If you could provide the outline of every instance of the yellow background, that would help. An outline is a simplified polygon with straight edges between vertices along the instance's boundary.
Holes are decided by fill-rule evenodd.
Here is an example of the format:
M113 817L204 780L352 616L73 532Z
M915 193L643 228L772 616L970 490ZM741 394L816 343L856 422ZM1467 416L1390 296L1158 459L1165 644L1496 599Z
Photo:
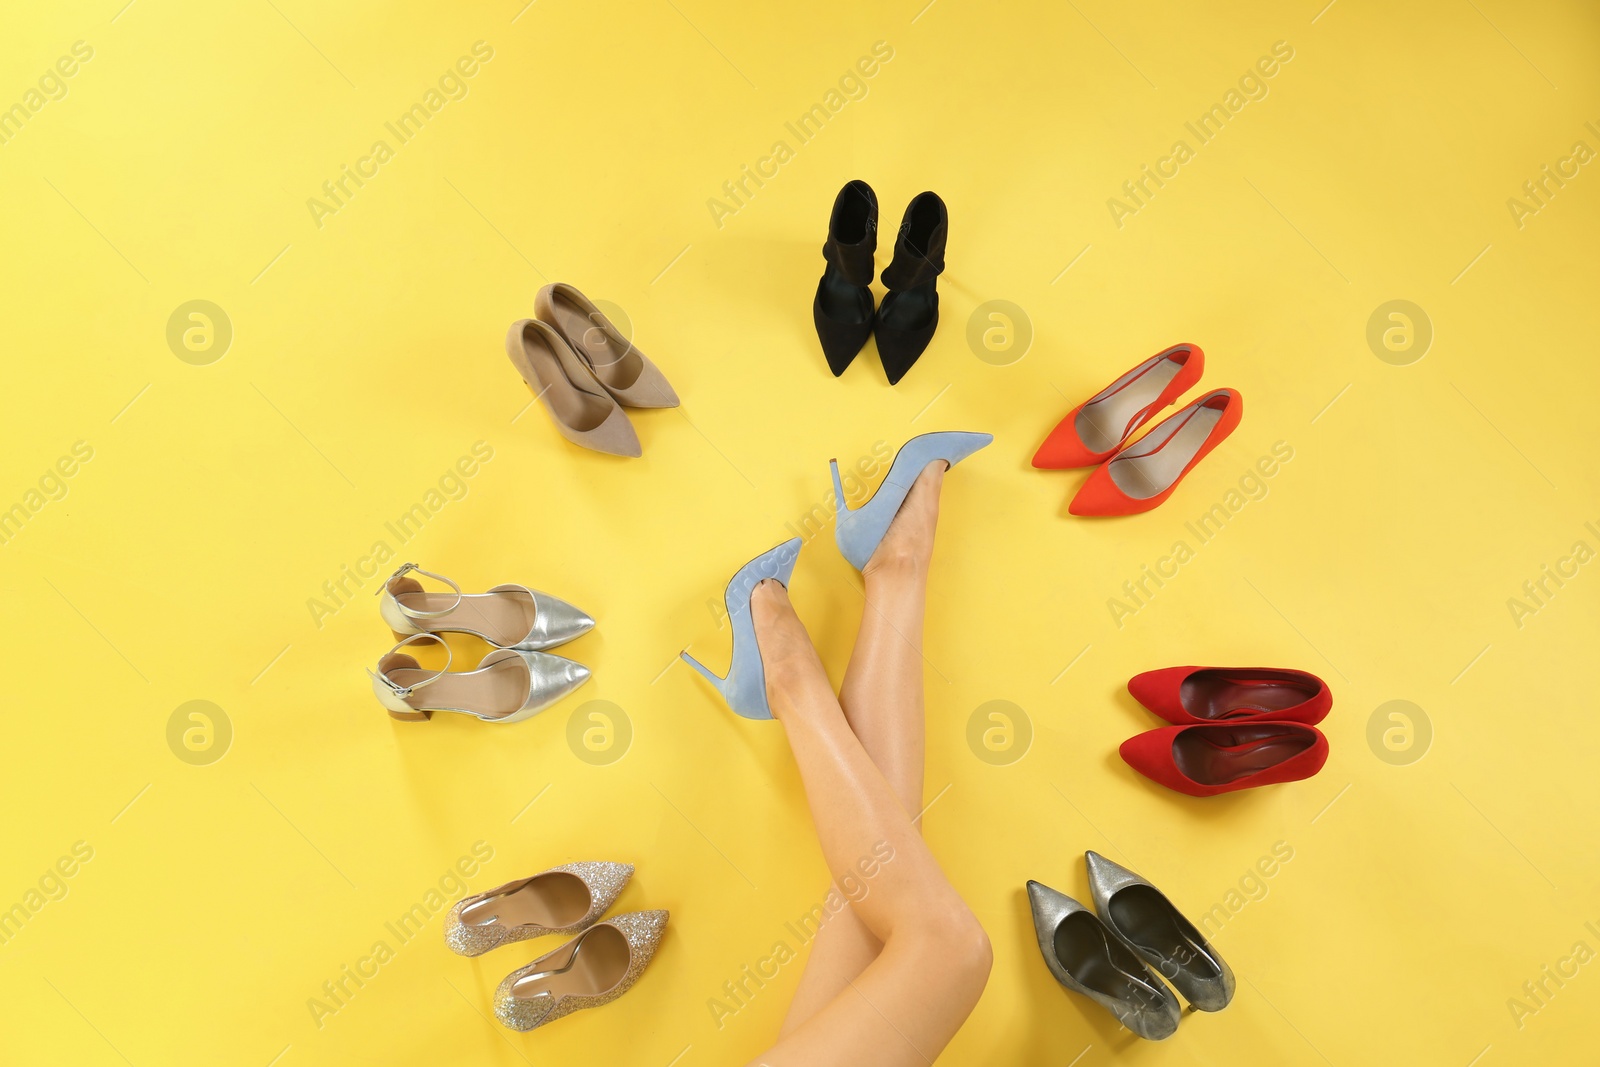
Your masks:
M1588 563L1519 627L1506 602L1600 526L1595 450L1597 164L1590 162L1519 229L1506 202L1581 142L1600 150L1599 18L1582 3L1286 4L720 4L711 0L361 5L69 0L10 16L0 46L0 105L18 101L80 39L94 54L0 151L7 370L0 507L19 502L79 440L94 453L0 550L8 650L0 908L22 902L77 841L94 852L0 949L0 1059L17 1064L739 1064L771 1041L799 973L794 963L719 1028L708 1004L819 898L826 877L780 728L735 719L674 656L687 645L720 669L728 640L712 609L730 572L828 499L827 458L849 461L928 429L988 429L998 439L949 478L928 629L927 835L997 948L989 989L943 1064L1540 1064L1592 1062L1600 963L1589 963L1518 1023L1507 1001L1600 932L1594 664L1600 564ZM618 909L671 908L668 938L640 984L617 1004L520 1036L488 1014L493 985L554 940L464 960L445 951L437 915L320 1027L308 1005L479 842L493 850L474 891L571 859L627 859L639 868ZM525 724L393 723L371 697L364 671L390 643L367 581L319 626L307 604L380 541L473 589L521 581L579 603L600 627L563 651L595 670L586 688ZM1234 1005L1148 1045L1054 983L1038 957L1021 886L1032 877L1083 897L1086 847L1140 870L1194 916L1225 905L1217 944L1241 979ZM1330 762L1314 780L1200 803L1153 787L1117 760L1121 740L1159 723L1124 692L1132 673L1178 663L1297 665L1331 681ZM1139 359L1180 339L1205 347L1208 385L1244 393L1243 426L1154 514L1105 522L1065 515L1082 473L1030 470L1031 452L1063 412ZM951 233L940 334L903 383L888 388L870 345L839 381L828 375L808 318L829 207L842 181L869 180L882 200L881 268L906 201L930 187L949 202ZM503 331L555 279L622 306L685 405L634 417L646 455L627 462L578 450L558 437L502 354ZM861 599L827 527L802 553L793 593L835 679L843 672ZM1424 308L1435 337L1421 361L1390 366L1367 346L1368 317L1393 298ZM167 346L168 316L195 298L221 306L235 334L222 359L196 367ZM191 766L168 747L168 719L192 699L220 706L234 734L220 761ZM1020 706L1033 735L1022 757L995 766L968 748L968 719L991 699ZM1035 334L1026 355L979 360L965 335L975 308L997 298L1022 307ZM620 760L589 764L567 742L571 718L595 699L621 708L633 735ZM1203 547L1185 530L1280 440L1294 457ZM1209 145L1184 131L1281 40L1294 54ZM494 53L409 144L384 131L480 40ZM881 40L894 55L808 144L785 130ZM385 531L481 440L494 454L405 546ZM1391 699L1417 704L1434 736L1418 761L1369 746L1368 719ZM1196 156L1119 228L1106 203L1182 138ZM319 228L305 202L381 138L395 154ZM1107 602L1183 538L1195 557L1119 627ZM706 202L782 139L794 155L719 228ZM1250 872L1281 841L1294 857L1257 882Z

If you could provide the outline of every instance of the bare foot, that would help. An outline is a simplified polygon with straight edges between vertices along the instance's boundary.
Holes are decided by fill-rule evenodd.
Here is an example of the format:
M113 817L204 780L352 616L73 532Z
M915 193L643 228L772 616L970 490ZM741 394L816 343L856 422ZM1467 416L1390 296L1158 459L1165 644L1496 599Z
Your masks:
M864 577L886 572L926 573L932 554L943 479L948 466L944 460L935 460L923 469L863 571Z
M765 579L757 585L750 598L753 625L763 665L769 705L778 719L792 706L799 688L820 679L826 689L828 684L824 668L804 626L793 609L784 586L775 579Z

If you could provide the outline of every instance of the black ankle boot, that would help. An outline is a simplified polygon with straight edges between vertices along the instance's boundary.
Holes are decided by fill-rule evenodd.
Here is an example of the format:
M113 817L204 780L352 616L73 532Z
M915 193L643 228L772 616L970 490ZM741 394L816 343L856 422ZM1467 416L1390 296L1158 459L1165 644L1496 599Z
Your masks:
M830 369L836 377L842 374L873 331L874 303L869 287L874 274L878 207L875 193L865 181L851 180L839 191L830 217L828 237L823 249L827 264L816 291L813 308L815 326Z
M875 329L878 351L890 385L898 382L922 354L934 335L938 319L938 297L935 278L943 271L948 219L945 203L931 190L915 197L906 210L895 244L893 259L880 278L889 290L877 312Z

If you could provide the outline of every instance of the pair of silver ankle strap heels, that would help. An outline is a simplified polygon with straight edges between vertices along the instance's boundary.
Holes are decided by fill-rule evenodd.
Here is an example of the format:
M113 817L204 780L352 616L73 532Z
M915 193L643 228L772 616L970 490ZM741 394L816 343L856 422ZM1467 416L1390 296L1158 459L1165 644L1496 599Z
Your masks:
M379 591L381 615L399 640L370 672L373 694L395 720L423 722L439 711L467 714L486 722L509 723L521 721L552 705L582 685L592 673L584 665L544 651L581 637L596 625L590 616L563 600L518 584L498 585L481 594L464 594L457 582L407 563L389 577ZM495 646L472 671L450 671L453 655L440 633L467 633ZM439 670L426 670L404 649L421 642L433 642L446 649L446 666ZM450 593L427 592L412 573L437 580L450 587Z
M665 910L630 912L601 921L631 877L633 865L613 862L580 862L562 865L457 901L445 919L446 946L461 956L475 957L507 944L559 933L579 936L506 975L493 994L496 1018L513 1030L528 1031L582 1009L603 1006L629 990L654 956L670 914Z
M1235 991L1235 975L1198 929L1158 890L1139 875L1090 850L1085 855L1094 911L1045 884L1029 880L1027 889L1039 946L1050 972L1064 987L1088 997L1108 1010L1130 1031L1148 1040L1162 1040L1175 1033L1182 1013L1168 982L1198 1011L1219 1011L1231 1001Z

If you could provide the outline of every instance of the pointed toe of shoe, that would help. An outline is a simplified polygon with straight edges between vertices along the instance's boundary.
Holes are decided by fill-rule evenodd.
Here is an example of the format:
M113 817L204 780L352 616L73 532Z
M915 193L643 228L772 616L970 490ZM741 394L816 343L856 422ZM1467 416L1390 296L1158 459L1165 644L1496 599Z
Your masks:
M528 651L554 647L572 641L593 629L596 624L595 620L584 611L561 599L542 594L536 598L540 615L539 624L524 646Z
M880 324L875 331L876 340L881 362L889 384L897 384L909 371L930 344L936 329L936 322L925 327L914 330L900 330L886 327Z
M1032 460L1032 466L1041 469L1070 469L1094 466L1106 459L1106 453L1093 453L1081 442L1074 425L1077 413L1077 408L1055 427L1038 448Z
M612 389L613 395L626 406L638 409L661 409L678 407L681 403L680 398L659 368L635 349L642 362L642 369L637 379L625 389Z
M1127 513L1125 506L1127 498L1117 489L1111 479L1106 464L1097 467L1076 493L1069 505L1069 513L1078 516L1113 516Z
M1130 679L1127 686L1129 693L1144 707L1164 719L1175 724L1198 721L1183 709L1181 701L1181 687L1183 682L1196 668L1188 666L1180 666L1144 672Z
M872 334L872 319L857 323L843 322L830 318L823 312L819 302L814 304L814 322L819 342L822 348L830 371L836 377L840 376L851 363Z
M639 458L642 454L642 446L632 425L620 407L613 404L613 408L598 426L587 430L575 430L558 423L558 428L573 443L596 452L628 458Z
M521 652L530 669L529 694L519 717L526 717L553 705L572 693L590 679L592 671L584 665L557 655L543 652Z
M1144 732L1126 740L1119 748L1119 756L1135 771L1158 784L1192 795L1202 795L1191 792L1197 783L1188 783L1177 774L1172 755L1172 747L1175 736L1182 727L1170 726Z
M1124 886L1137 883L1141 880L1130 871L1094 851L1090 850L1085 852L1085 865L1091 892L1097 911L1103 913L1111 895Z

